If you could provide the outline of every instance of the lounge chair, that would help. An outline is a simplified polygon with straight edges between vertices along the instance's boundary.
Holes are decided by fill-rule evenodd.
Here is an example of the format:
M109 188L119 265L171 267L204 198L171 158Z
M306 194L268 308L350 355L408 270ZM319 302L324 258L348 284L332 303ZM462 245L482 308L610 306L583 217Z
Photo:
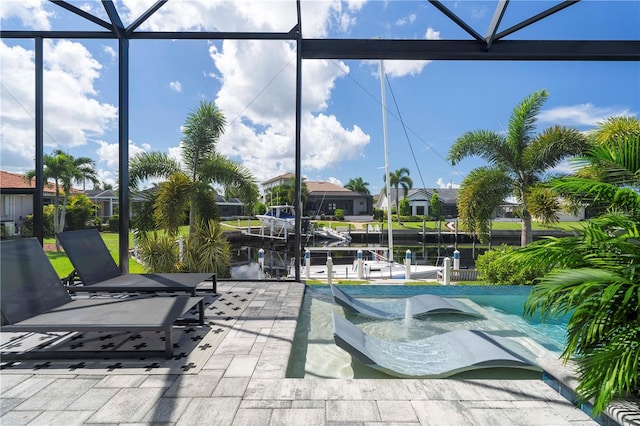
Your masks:
M185 292L195 296L198 285L207 280L212 279L212 289L214 293L217 291L216 278L214 273L170 273L148 274L122 274L97 230L93 229L62 232L57 234L57 238L63 247L83 285L69 285L67 288L69 292Z
M394 342L380 339L366 334L356 326L333 312L334 338L336 345L369 367L382 371L393 376L407 378L442 378L468 371L490 368L512 368L530 370L538 372L543 370L525 357L508 348L509 344L506 340L481 331L471 330L457 330L412 342Z
M170 358L173 352L171 327L180 317L197 305L199 309L198 323L204 326L204 298L185 296L163 297L132 297L116 299L106 297L88 298L72 300L36 238L0 241L0 302L2 321L1 332L36 332L40 333L105 331L110 332L133 332L152 331L163 332L165 337L165 351L102 351L90 353L86 351L34 351L23 353L2 353L2 360L16 359L99 357L163 356Z
M365 303L350 296L332 284L331 289L335 302L343 307L348 311L372 318L383 319L397 319L406 317L407 302L412 316L416 317L439 314L457 314L478 317L483 316L464 304L455 300L434 295L418 295L407 298L399 299L388 302L380 303Z

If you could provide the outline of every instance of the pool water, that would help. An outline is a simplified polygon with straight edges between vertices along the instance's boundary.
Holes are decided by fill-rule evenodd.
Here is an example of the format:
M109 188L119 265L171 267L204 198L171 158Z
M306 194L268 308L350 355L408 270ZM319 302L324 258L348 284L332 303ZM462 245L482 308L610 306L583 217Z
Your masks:
M420 319L376 320L345 312L343 308L334 303L329 286L312 286L307 288L297 327L288 373L288 377L321 378L392 378L357 362L345 351L335 345L333 338L332 311L345 317L368 334L386 340L408 342L423 339L453 330L464 329L482 330L509 340L521 355L535 363L537 357L559 357L564 344L567 317L542 323L539 318L523 318L524 304L530 292L530 286L376 286L339 286L349 295L373 304L383 304L393 298L404 298L419 294L437 294L444 297L449 297L467 305L482 314L482 318L474 318L452 314L428 316ZM500 378L540 378L540 373L509 369L497 371L478 371L465 373L465 377L484 377L488 376Z

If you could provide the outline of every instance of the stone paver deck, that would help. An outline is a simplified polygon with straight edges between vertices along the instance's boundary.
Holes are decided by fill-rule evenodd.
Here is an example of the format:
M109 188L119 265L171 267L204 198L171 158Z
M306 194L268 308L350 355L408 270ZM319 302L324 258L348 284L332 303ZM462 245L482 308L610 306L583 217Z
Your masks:
M286 372L305 285L291 282L251 282L219 281L219 292L250 292L254 296L237 318L224 324L229 329L198 372L148 374L142 369L123 372L89 374L80 370L61 372L35 372L30 369L10 368L2 371L0 378L1 425L38 424L72 425L77 424L274 425L354 424L359 425L393 424L420 425L591 425L595 422L540 380L414 380L400 379L378 380L286 379Z

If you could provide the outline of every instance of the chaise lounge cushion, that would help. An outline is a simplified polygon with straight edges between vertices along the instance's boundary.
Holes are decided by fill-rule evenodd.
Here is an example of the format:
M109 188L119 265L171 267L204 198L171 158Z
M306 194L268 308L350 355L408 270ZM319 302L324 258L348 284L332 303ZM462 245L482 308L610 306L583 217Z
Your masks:
M67 289L71 292L160 292L164 291L181 292L187 292L194 296L198 287L202 282L212 279L212 290L216 291L216 281L214 273L178 273L122 274L97 230L93 229L69 231L56 234L59 240L82 282L83 286L71 286Z
M461 302L449 298L445 298L435 295L428 295L424 294L382 303L366 303L352 297L337 287L332 285L331 289L335 302L340 305L348 311L372 318L383 319L396 319L405 317L407 313L407 304L412 317L416 317L439 314L456 314L477 317L481 317L482 315Z
M170 357L172 353L171 327L185 313L197 305L199 309L199 324L204 325L204 303L201 297L178 296L174 297L89 298L73 300L64 287L37 239L33 238L0 241L0 305L2 317L2 331L11 332L62 332L105 331L159 331L165 333L165 350L158 353L154 352L148 354ZM110 355L123 356L141 356L140 351L133 354L114 353ZM106 351L88 355L103 357L108 355ZM35 357L36 354L23 354L24 358ZM47 357L46 351L37 355ZM3 354L3 359L9 359L8 354Z
M540 371L543 371L528 358L533 358L532 354L518 353L508 346L515 347L504 339L478 330L457 330L411 342L396 342L377 338L366 334L356 326L333 312L334 338L336 345L369 367L382 371L392 376L407 378L442 378L468 371L491 368L511 368Z

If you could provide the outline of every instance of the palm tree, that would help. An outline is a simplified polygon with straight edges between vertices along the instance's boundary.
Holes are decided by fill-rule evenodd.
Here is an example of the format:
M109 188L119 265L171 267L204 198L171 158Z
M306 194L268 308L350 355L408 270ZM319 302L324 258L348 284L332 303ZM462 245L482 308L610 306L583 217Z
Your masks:
M608 141L594 139L594 147L581 158L582 169L574 176L551 181L551 188L564 195L572 193L575 199L588 203L596 202L605 209L603 215L588 221L584 229L576 236L561 238L551 238L535 242L515 253L525 268L535 265L542 265L552 271L535 286L527 303L527 313L533 315L538 311L543 318L570 314L567 331L567 341L562 355L565 360L576 359L579 379L577 390L583 401L594 399L594 414L601 413L614 397L632 394L638 396L640 384L639 364L640 354L640 281L637 276L640 269L640 163L640 125L635 131L613 134ZM595 135L603 134L612 121L603 122Z
M44 170L44 178L45 182L53 180L55 190L53 223L54 221L54 232L57 233L64 231L65 223L67 202L74 184L81 184L88 180L96 187L99 183L93 160L87 157L80 157L76 158L62 150L58 149L50 155L45 154L43 158ZM34 169L25 173L25 180L30 181L37 175ZM60 245L56 238L56 249L60 252Z
M233 187L236 194L246 203L251 204L258 199L258 189L253 177L247 169L217 153L215 148L219 138L223 133L226 122L223 114L212 102L202 102L199 107L188 115L183 130L183 137L181 144L183 164L163 153L155 152L138 154L130 160L130 183L133 189L137 189L141 181L153 177L168 179L160 185L154 201L154 216L162 227L175 235L185 212L189 212L189 235L194 233L198 218L205 220L217 218L215 194L212 184L219 184L225 187Z
M368 188L369 183L363 181L362 177L359 177L350 179L348 183L343 187L352 191L367 195L371 194Z
M640 120L634 117L612 117L600 123L597 129L589 134L589 139L592 144L591 149L581 156L574 159L573 163L577 170L574 175L555 179L552 183L552 189L564 197L572 199L574 203L581 205L589 205L593 210L602 212L616 210L623 208L633 210L639 208L634 205L635 197L627 191L640 192L640 149L638 141L640 137Z
M506 134L485 130L467 132L458 138L449 150L448 158L454 166L468 156L478 156L486 160L490 165L473 169L462 182L459 194L458 205L460 217L464 226L483 240L488 233L492 218L496 210L509 195L514 196L517 201L519 215L522 221L521 246L532 242L531 222L532 218L530 209L535 200L548 200L543 197L530 197L533 188L542 181L544 173L554 167L565 158L583 153L588 146L585 136L577 130L560 126L555 126L545 129L542 133L534 134L537 116L548 96L547 90L540 90L523 99L513 110ZM549 209L537 209L541 212L549 212ZM541 219L552 220L552 215Z
M410 173L408 168L403 167L389 174L390 186L395 189L395 205L398 218L398 223L400 223L399 204L399 187L402 187L404 196L406 198L408 194L409 189L411 189L413 185L412 179L409 176ZM382 192L386 193L386 184L385 186ZM384 177L384 182L386 183L386 174ZM389 211L388 214L392 214Z

